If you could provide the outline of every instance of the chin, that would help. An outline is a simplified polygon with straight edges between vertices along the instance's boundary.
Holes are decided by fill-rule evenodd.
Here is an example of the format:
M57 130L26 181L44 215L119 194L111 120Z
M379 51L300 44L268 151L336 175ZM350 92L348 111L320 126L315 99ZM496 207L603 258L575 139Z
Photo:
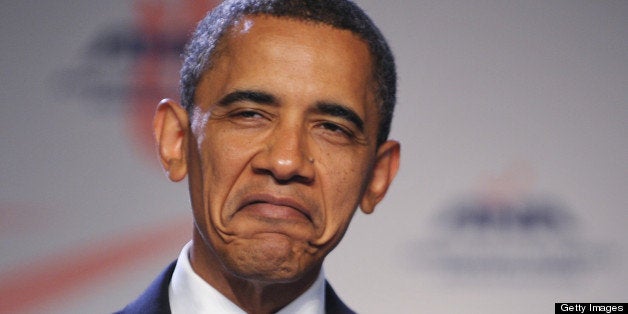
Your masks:
M308 253L304 244L283 237L278 239L269 239L253 241L234 241L228 251L225 266L235 275L243 279L267 282L280 283L287 283L296 281L300 279L314 267L313 256Z

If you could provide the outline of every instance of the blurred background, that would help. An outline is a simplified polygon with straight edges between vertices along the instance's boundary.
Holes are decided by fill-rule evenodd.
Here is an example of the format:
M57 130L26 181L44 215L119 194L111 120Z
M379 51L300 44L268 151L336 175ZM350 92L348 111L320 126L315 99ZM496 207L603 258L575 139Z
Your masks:
M381 28L398 58L399 100L391 136L402 143L402 168L388 195L372 216L358 212L344 240L326 261L326 274L344 301L361 313L551 313L555 302L626 302L628 275L628 40L628 1L559 0L503 1L392 1L357 0ZM189 238L192 225L186 183L170 183L160 169L152 142L150 126L154 107L162 97L178 98L179 51L194 25L215 2L152 0L81 1L77 0L35 1L3 1L0 13L0 291L0 313L107 313L119 309L138 296L160 271L175 258Z

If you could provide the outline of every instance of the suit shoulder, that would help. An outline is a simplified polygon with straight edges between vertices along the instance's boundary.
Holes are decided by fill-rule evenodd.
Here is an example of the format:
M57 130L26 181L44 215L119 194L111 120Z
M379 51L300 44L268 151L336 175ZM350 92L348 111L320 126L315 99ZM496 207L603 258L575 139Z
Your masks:
M176 263L177 262L173 262L160 274L138 298L129 304L123 309L114 314L138 314L142 313L147 314L171 314L169 302L168 289Z
M340 299L331 286L328 282L326 282L325 291L325 312L328 314L352 314L356 313L351 309Z

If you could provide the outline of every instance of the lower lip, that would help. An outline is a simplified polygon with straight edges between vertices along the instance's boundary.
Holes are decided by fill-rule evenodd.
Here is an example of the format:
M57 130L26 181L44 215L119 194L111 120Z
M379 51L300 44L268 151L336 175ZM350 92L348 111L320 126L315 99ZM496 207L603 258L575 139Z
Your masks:
M240 210L252 215L257 216L261 218L272 220L284 220L297 221L309 220L304 214L297 210L291 207L287 206L276 205L268 203L256 203L245 206Z

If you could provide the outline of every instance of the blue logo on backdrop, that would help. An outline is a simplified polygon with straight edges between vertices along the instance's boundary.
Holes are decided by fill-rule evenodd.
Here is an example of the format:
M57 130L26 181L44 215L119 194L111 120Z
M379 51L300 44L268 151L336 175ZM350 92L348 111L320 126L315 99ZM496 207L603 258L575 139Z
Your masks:
M553 277L575 276L606 267L611 259L609 246L588 239L584 236L581 222L575 214L555 198L524 192L527 188L511 176L503 176L496 180L492 180L490 187L466 197L461 197L447 205L434 217L430 225L434 228L426 241L413 244L411 258L414 265L419 264L433 271L460 279L471 277L475 279L479 276L483 280L519 277L526 280L537 278L543 280Z
M154 148L152 132L152 119L156 105L163 97L178 98L178 73L181 65L180 54L187 39L187 35L206 12L217 4L217 0L152 1L148 0L133 0L133 20L98 32L86 46L84 54L56 73L52 78L53 88L66 95L73 96L100 112L112 113L124 117L127 121L130 139L148 155L154 161Z

